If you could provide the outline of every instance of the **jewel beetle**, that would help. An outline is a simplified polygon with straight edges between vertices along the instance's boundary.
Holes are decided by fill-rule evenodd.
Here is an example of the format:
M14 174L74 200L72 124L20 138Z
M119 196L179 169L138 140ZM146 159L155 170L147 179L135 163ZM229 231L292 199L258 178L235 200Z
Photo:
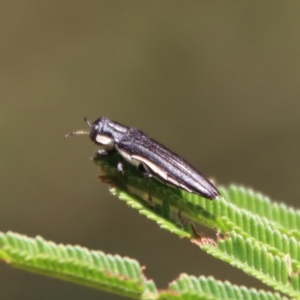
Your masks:
M89 135L90 139L100 148L97 152L98 155L108 155L116 151L127 161L135 166L148 178L154 177L167 184L173 186L178 187L191 193L198 194L207 199L215 199L219 194L217 188L205 177L185 160L138 129L122 125L105 117L101 117L90 123L85 117L85 121L89 127L91 131L75 131L65 136L78 135ZM118 165L118 170L123 172L123 166L121 161Z

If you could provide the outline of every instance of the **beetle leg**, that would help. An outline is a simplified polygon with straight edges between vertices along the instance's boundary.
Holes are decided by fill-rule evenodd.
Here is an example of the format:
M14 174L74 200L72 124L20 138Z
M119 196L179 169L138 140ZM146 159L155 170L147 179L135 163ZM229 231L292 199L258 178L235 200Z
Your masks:
M181 214L182 210L180 207L177 214L177 219L176 221L180 227L184 228L188 225L187 224L183 219Z
M118 162L117 166L117 170L120 172L124 175L124 168L122 162Z
M117 164L117 168L118 172L119 172L123 175L122 178L122 181L127 187L128 179L126 176L124 176L125 175L124 166L122 158L121 159Z
M201 236L201 234L199 235L196 230L195 225L191 222L186 222L182 217L182 210L181 207L178 211L177 216L177 223L179 219L179 223L178 225L185 230L191 231L193 236L193 238L200 238Z
M153 176L144 166L143 164L139 164L138 166L138 170L148 179L152 178Z
M144 171L143 174L147 179L149 179L153 177L153 175L147 171Z
M101 149L97 151L97 155L102 156L104 156L110 154L110 151L109 151L105 149Z
M152 200L150 192L150 188L149 183L150 180L153 176L145 167L144 165L140 163L137 168L138 168L138 169L144 176L147 180L148 194L149 201L151 202Z
M190 223L191 227L194 237L195 238L200 238L201 239L202 238L202 234L198 234L195 227L193 223L192 222Z

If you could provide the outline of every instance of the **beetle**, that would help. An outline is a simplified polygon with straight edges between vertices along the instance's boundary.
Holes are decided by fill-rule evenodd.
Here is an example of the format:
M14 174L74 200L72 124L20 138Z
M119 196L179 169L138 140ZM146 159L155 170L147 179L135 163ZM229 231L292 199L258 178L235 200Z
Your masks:
M101 156L108 155L116 151L127 161L135 166L148 178L154 177L163 182L169 185L180 188L191 193L198 194L207 199L215 199L219 194L217 188L206 178L186 161L182 158L138 129L122 125L105 117L101 117L90 123L85 117L84 120L90 128L90 132L84 131L75 131L65 136L78 135L89 135L90 139L100 148L96 153ZM118 163L118 170L123 172L123 166L121 162Z

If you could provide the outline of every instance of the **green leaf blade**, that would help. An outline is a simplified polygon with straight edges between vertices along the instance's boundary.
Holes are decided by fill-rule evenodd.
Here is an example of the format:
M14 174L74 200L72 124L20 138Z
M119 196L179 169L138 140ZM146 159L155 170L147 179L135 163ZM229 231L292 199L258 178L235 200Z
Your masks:
M39 273L45 275L55 277L115 293L137 299L142 299L145 292L147 295L148 299L155 299L157 293L156 288L153 282L146 279L138 262L127 257L123 258L118 255L107 255L100 251L90 251L84 247L67 245L58 245L52 242L49 242L40 237L31 238L10 232L6 234L0 232L0 258L13 266Z
M186 300L195 299L225 299L238 300L242 299L257 300L281 300L286 299L277 293L273 293L269 292L259 291L255 289L249 289L243 286L238 286L230 284L228 281L223 282L216 280L212 277L207 278L203 276L198 277L192 276L185 274L181 274L179 278L170 284L168 290L161 292L158 299L162 300L169 299L181 299Z

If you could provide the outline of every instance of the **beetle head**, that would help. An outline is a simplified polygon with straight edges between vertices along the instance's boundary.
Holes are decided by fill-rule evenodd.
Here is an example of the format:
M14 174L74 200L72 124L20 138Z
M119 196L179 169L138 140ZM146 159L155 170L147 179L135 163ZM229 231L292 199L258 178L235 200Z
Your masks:
M107 150L112 149L114 146L114 140L111 133L109 129L108 123L110 122L108 118L103 117L101 117L95 121L91 124L87 123L90 127L90 131L89 135L91 140L96 144Z
M90 130L89 132L87 131L81 130L72 132L64 136L67 137L75 135L89 135L90 139L96 144L102 148L105 149L109 150L113 148L114 146L114 141L111 129L108 125L110 121L110 120L104 117L100 117L92 123L91 123L86 119L88 118L84 118L85 123L89 126Z

